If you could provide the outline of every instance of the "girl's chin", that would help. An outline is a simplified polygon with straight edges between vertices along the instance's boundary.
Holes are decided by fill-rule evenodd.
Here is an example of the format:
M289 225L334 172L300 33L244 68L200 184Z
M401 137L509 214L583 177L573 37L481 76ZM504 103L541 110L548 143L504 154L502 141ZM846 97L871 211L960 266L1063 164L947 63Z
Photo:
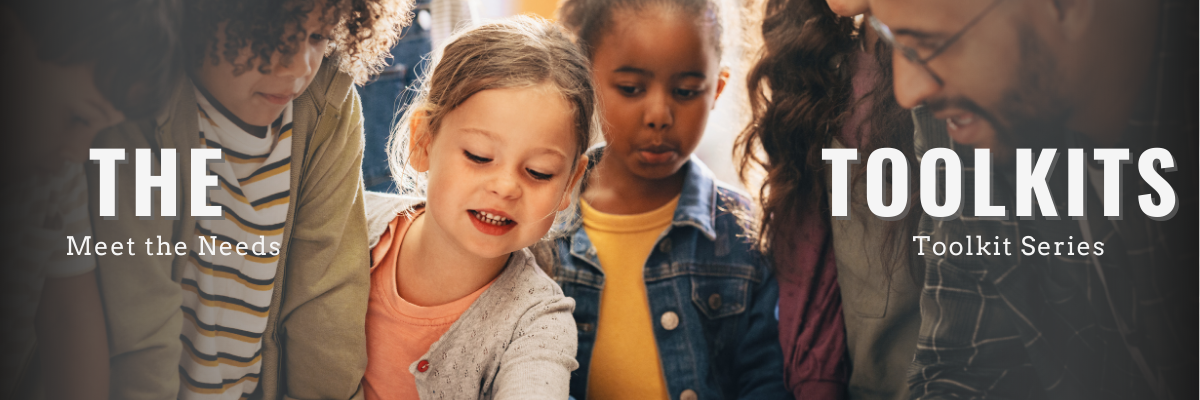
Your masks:
M495 260L509 257L510 254L521 249L518 248L510 250L497 248L493 249L489 248L487 249L478 247L470 250L473 254L481 259L488 260Z

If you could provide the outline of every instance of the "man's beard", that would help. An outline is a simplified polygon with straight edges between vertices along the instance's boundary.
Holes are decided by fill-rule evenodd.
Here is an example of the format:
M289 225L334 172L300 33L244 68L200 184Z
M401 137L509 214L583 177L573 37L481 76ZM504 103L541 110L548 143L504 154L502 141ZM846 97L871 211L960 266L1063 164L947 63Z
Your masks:
M1060 94L1054 78L1056 70L1056 60L1030 26L1024 24L1018 27L1018 37L1021 57L1015 79L1009 90L1004 93L994 111L986 109L970 99L964 97L932 99L925 104L932 111L953 107L972 112L992 125L1001 143L1012 148L1041 148L1062 146L1070 113L1068 104Z

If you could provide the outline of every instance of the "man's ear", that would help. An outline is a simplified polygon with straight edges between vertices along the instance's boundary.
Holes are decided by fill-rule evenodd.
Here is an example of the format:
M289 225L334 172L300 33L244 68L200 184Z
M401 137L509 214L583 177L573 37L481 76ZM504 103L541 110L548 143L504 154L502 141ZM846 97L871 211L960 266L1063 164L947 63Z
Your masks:
M1088 33L1089 27L1096 15L1096 0L1047 0L1048 3L1056 14L1057 20L1064 38L1073 43L1083 39Z
M417 172L427 172L429 168L429 153L432 142L432 132L430 132L429 119L427 110L416 110L409 119L409 157L408 164Z
M567 209L571 203L571 194L576 186L581 180L586 171L589 162L589 158L585 153L577 162L576 168L575 170L558 208L557 211L562 211Z
M728 68L722 67L718 76L716 91L714 96L714 100L713 107L715 110L716 103L723 91L730 76Z

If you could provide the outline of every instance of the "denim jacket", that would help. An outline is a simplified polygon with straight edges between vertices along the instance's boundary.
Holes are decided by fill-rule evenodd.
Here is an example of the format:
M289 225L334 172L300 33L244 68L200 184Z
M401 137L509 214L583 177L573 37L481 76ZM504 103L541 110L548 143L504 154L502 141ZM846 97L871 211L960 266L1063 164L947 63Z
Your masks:
M774 313L779 291L767 261L746 236L747 224L729 210L750 210L746 196L717 182L704 164L694 157L683 167L687 172L673 221L659 238L645 265L644 274L656 341L669 395L673 399L789 399L782 380L782 356ZM596 336L601 294L605 278L596 251L577 217L566 235L556 241L558 260L550 267L552 275L567 295L577 301L574 313L579 339L577 356L580 366L571 376L570 393L577 400L585 400L590 361Z

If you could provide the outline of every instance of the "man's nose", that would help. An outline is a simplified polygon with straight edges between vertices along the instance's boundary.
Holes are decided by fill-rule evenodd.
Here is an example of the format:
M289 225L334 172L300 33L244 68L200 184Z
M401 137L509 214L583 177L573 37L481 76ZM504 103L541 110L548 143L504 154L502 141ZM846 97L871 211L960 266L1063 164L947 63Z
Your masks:
M900 52L896 51L893 55L893 83L896 101L904 108L911 109L920 105L939 91L941 87L925 68L904 57Z

